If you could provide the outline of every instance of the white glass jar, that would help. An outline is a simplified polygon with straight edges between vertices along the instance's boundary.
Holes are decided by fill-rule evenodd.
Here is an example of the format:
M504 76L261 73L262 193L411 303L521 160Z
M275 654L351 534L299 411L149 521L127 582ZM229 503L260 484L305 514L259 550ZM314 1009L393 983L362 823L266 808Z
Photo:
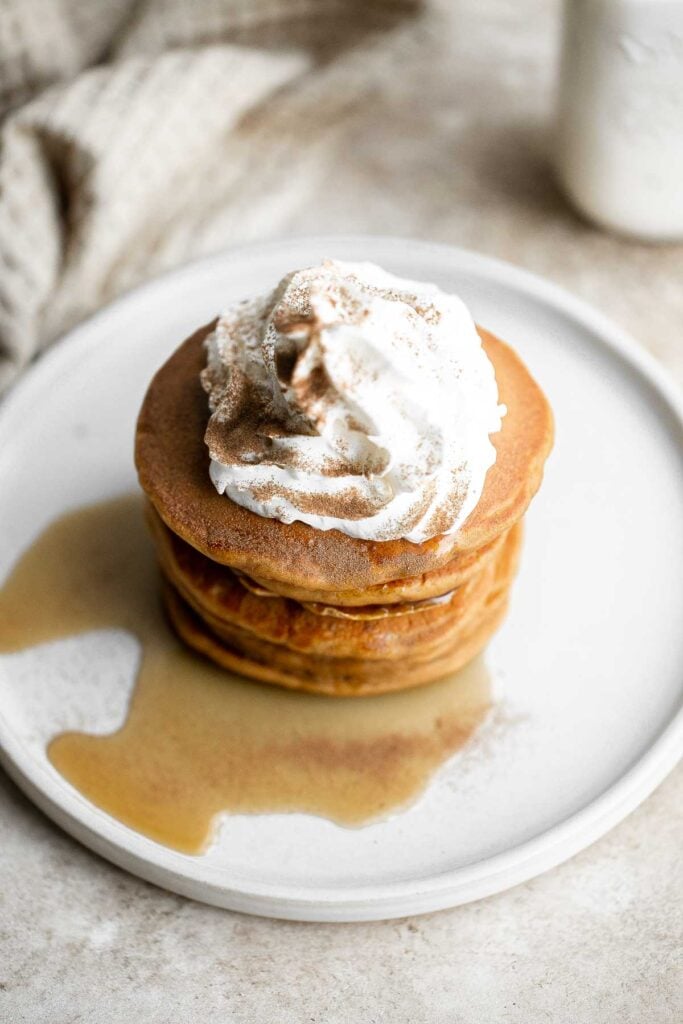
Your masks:
M558 115L557 164L560 181L575 205L591 219L611 229L649 240L683 239L683 0L565 0Z

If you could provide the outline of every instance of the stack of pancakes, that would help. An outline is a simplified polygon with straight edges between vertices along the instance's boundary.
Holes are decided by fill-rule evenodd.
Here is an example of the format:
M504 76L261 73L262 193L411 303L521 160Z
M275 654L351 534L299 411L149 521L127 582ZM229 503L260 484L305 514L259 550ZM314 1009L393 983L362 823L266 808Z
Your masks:
M217 493L209 477L209 456L203 439L210 410L199 376L206 360L203 342L215 324L209 324L190 337L155 375L145 398L137 425L136 460L140 482L149 499L148 516L164 579L164 602L173 627L186 643L225 667L256 679L299 689L339 695L373 694L431 682L463 666L483 648L504 616L520 547L522 516L541 482L544 463L552 443L552 416L545 397L515 353L490 333L480 330L483 346L495 369L500 401L508 408L501 431L491 437L498 453L477 506L457 534L416 544L403 540L382 542L357 539L335 530L321 531L299 521L289 524L262 517Z

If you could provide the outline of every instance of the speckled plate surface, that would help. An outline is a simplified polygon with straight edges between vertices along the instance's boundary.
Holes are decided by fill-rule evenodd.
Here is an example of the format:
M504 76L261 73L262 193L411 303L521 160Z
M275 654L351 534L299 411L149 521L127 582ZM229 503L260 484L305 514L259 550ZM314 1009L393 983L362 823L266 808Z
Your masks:
M598 838L640 803L673 767L683 748L683 415L681 399L652 359L603 317L552 285L504 264L451 248L387 238L293 240L245 248L187 267L129 294L72 333L38 362L0 408L0 580L40 531L61 512L136 488L131 450L136 413L152 372L184 336L230 301L270 287L285 271L327 257L374 260L403 276L434 281L463 295L478 321L513 344L546 390L557 417L557 441L542 489L528 517L525 551L510 614L490 653L501 684L498 705L487 727L440 772L415 806L380 823L352 831L307 815L224 816L216 844L202 857L185 856L144 838L89 804L48 764L45 742L66 727L106 733L124 721L138 654L133 637L101 631L0 658L0 744L4 766L26 793L62 827L100 854L154 883L218 906L291 919L343 921L392 917L451 906L500 891L552 867Z

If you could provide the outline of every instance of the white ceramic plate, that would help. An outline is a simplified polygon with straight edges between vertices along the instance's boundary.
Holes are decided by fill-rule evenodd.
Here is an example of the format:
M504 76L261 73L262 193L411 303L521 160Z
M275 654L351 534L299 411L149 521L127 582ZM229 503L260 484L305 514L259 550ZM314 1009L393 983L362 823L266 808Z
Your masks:
M65 727L107 732L122 722L135 671L136 643L124 634L101 632L0 659L0 739L5 767L32 800L66 830L108 859L163 887L227 908L293 919L337 921L386 918L452 906L503 890L563 861L602 835L644 799L672 768L683 747L683 420L681 400L656 364L612 324L556 287L504 264L451 248L400 240L328 238L252 246L188 266L123 298L75 331L39 361L0 408L0 579L45 524L64 511L136 487L131 453L135 416L151 374L183 337L228 302L271 287L287 270L328 257L374 260L400 275L436 282L463 295L478 320L516 346L546 391L556 414L557 440L543 487L529 513L522 567L509 616L491 653L504 678L503 696L494 719L468 748L444 767L414 807L379 824L352 831L308 815L225 816L216 845L203 857L186 856L145 839L91 805L51 767L44 753L47 739ZM87 683L91 664L98 665L97 693Z

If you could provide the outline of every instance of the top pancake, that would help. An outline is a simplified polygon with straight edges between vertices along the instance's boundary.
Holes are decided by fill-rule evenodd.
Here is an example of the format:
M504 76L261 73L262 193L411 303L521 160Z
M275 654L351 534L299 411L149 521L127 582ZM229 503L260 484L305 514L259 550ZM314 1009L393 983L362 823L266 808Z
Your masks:
M480 501L458 533L415 544L405 540L379 542L352 538L336 530L321 531L301 522L285 523L258 515L217 492L209 478L209 455L203 439L210 409L198 375L206 362L203 341L213 327L214 322L199 329L176 350L153 378L142 405L137 425L135 458L140 482L162 520L172 531L209 558L265 580L281 581L308 590L331 591L362 589L433 571L488 544L520 519L541 483L544 463L552 444L553 428L552 415L547 400L517 355L499 339L480 329L483 346L494 367L501 401L508 407L501 431L491 437L497 451L496 463L489 469Z

